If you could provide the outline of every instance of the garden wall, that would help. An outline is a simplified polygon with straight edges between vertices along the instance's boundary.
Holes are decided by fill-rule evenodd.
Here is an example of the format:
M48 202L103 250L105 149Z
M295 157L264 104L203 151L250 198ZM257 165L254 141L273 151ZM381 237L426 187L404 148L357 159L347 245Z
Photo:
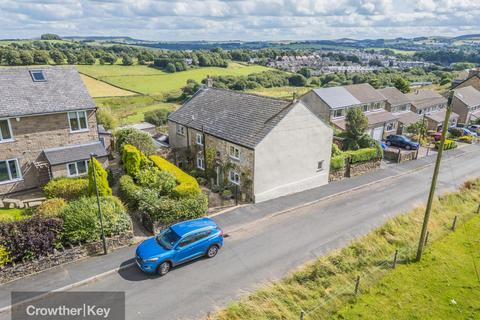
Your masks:
M375 159L373 160L354 163L347 163L344 168L330 172L329 177L329 181L338 181L343 179L360 175L376 170L380 167L381 163L381 159Z
M56 251L52 255L45 256L33 261L28 261L11 265L0 267L0 284L2 284L36 273L67 263L73 262L86 257L103 253L103 246L101 241L96 242L87 243L65 249L61 251ZM112 250L129 245L133 243L133 232L129 232L124 234L112 237L106 239L108 250Z
M384 150L384 159L397 162L398 163L414 160L417 158L418 151L414 150L406 151L398 149L386 149L388 150Z

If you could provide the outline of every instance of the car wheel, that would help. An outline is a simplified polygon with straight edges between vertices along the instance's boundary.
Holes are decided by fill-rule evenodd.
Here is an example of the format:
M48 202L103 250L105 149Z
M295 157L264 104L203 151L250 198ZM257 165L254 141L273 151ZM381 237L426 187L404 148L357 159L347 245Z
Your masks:
M411 148L411 146L410 145L406 145L405 148L406 150L410 150Z
M212 245L212 247L211 245L207 251L207 254L206 254L208 258L212 258L216 256L218 252L219 249L217 245Z
M386 145L389 146L391 146L391 142L390 141L386 141Z
M157 273L161 276L163 276L167 274L170 270L171 269L171 265L170 262L166 261L159 265L157 269Z

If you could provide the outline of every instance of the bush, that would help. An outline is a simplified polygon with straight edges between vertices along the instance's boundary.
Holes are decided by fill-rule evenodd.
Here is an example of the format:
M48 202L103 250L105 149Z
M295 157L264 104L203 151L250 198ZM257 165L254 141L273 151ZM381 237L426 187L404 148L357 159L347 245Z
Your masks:
M379 158L377 149L375 148L363 148L365 149L361 149L353 151L349 151L345 152L349 157L351 163L354 163L368 161Z
M64 199L60 198L50 198L52 199L48 199L35 209L35 214L45 217L59 217L64 208L67 206L67 202Z
M96 197L84 197L77 200L70 202L67 207L63 210L62 215L64 222L64 228L62 236L64 242L71 243L78 243L83 242L96 241L101 238L101 233L97 202ZM123 233L127 231L131 230L131 221L122 202L117 198L112 196L100 197L100 203L102 211L105 236L109 237Z
M159 195L168 195L172 194L173 190L177 185L176 178L170 173L166 171L160 171L157 167L152 167L141 170L137 177L137 181L140 186L146 188L152 189L157 191Z
M227 199L227 200L232 198L232 191L228 189L224 189L226 190L223 190L221 195L223 199Z
M9 253L7 249L3 246L0 245L0 268L10 263L11 262L11 258Z
M173 175L176 179L178 184L173 190L173 195L179 198L190 197L195 197L201 194L201 190L195 178L189 175L176 166L165 159L159 156L151 156L150 158L157 167L162 171L168 172Z
M137 185L136 185L131 176L127 175L124 175L120 178L119 183L119 190L122 200L132 209L136 208L138 203L138 196L142 189Z
M37 216L32 217L32 218L14 222L0 224L0 246L3 246L9 254L9 256L13 262L18 262L37 258L48 253L53 253L54 249L57 245L59 236L62 229L62 222L60 219L48 218Z
M474 138L473 136L467 135L468 136L463 136L459 138L458 137L458 141L460 141L468 143L473 143Z
M458 138L462 136L463 134L463 130L459 128L451 128L450 127L449 132L452 138Z
M121 150L122 156L122 160L126 173L132 176L132 177L136 177L139 173L141 169L147 167L150 161L139 149L132 145L126 143Z
M139 149L142 153L146 155L150 155L155 153L155 149L152 138L149 134L140 130L132 128L125 128L127 129L122 129L115 132L116 144L116 150L122 150L124 145L129 144Z
M108 180L108 176L107 172L100 163L97 159L93 158L93 161L90 161L88 167L88 195L96 195L97 189L99 196L108 196L112 195L112 190L109 185ZM95 177L94 174L94 167L95 169ZM95 184L96 181L96 186Z
M144 115L144 121L148 122L155 125L156 126L161 126L166 124L170 111L165 109L157 109L159 110L154 110L146 112Z
M152 222L162 225L166 225L185 220L197 218L205 215L208 209L208 202L206 196L202 194L187 198L175 199L168 197L158 197L158 194L153 190L144 189L139 200L139 209L143 212L148 215Z
M330 168L331 171L335 171L343 169L345 166L345 156L344 154L340 154L340 155L333 156L331 157Z
M457 146L454 140L446 139L444 144L444 148L442 149L446 150L453 149L457 147ZM440 147L441 141L437 141L435 144L435 148L438 150Z
M88 180L84 178L58 178L50 181L44 186L43 190L47 198L62 198L66 200L71 200L79 198L88 194Z

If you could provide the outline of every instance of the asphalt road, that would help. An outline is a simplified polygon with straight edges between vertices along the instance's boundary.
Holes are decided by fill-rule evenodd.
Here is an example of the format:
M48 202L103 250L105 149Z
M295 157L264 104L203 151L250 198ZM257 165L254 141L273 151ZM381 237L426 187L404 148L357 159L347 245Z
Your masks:
M76 288L75 291L126 291L126 319L190 319L199 318L258 287L267 281L278 279L294 268L331 250L343 246L354 238L366 233L387 219L426 201L433 168L432 166L407 175L393 179L353 192L285 213L255 221L231 232L225 242L225 246L214 259L202 259L177 268L164 277L146 276L134 267L126 269L92 283ZM459 158L443 162L437 189L439 193L459 186L465 179L480 175L480 154L478 150Z

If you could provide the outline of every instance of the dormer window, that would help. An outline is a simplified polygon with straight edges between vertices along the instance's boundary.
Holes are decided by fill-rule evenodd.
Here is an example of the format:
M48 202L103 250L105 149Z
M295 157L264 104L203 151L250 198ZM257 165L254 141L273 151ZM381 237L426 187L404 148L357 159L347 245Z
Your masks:
M46 79L43 71L41 70L31 70L30 73L33 81L36 82L42 82L46 81Z

